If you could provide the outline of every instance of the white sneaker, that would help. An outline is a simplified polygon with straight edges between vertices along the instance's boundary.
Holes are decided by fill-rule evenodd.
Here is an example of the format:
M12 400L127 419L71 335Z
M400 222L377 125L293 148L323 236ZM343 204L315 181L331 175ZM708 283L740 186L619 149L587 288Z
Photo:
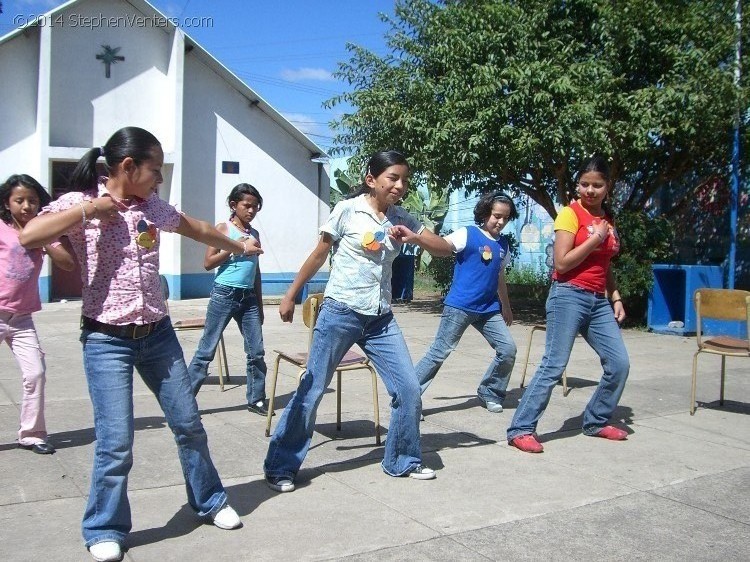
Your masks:
M419 465L408 473L408 477L420 480L430 480L436 478L436 474L434 470L423 466L424 465Z
M242 525L240 518L233 508L227 504L213 517L213 524L221 529L227 530L236 529Z
M93 559L97 562L119 562L124 557L119 543L115 541L103 541L94 544L89 547L89 551Z
M488 411L494 413L500 413L503 411L503 407L501 403L490 401L485 401L485 406Z

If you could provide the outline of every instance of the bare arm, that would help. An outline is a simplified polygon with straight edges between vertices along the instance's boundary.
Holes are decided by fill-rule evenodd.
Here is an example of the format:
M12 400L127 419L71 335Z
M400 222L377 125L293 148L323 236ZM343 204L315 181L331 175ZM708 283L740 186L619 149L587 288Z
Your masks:
M575 234L562 230L555 230L554 253L554 266L556 271L561 274L566 273L582 263L597 247L603 243L608 235L609 222L602 220L600 223L593 225L594 233L585 242L574 248Z
M110 197L105 196L90 200L86 200L63 211L46 214L34 218L26 224L19 237L20 243L27 248L41 247L54 241L82 222L83 219L90 220L96 218L104 222L110 222L120 219L116 202Z
M498 277L498 288L497 290L498 298L502 306L501 312L504 320L509 327L513 323L513 315L509 300L507 285L505 278L505 267L502 267Z
M232 252L226 250L222 250L209 245L206 249L204 256L204 268L208 271L217 267L226 261L231 257ZM227 235L228 231L225 223L216 224L216 229L223 234Z
M71 271L75 268L76 260L64 246L61 244L57 246L45 245L44 249L47 254L55 265L66 271Z
M390 237L402 243L410 243L418 245L434 256L442 257L451 255L454 250L453 245L445 239L425 228L424 228L420 234L416 234L404 225L397 225L390 228L388 233Z
M620 292L617 288L616 280L612 271L611 266L607 273L606 285L608 294L613 304L613 309L615 317L618 323L622 323L626 317L626 315Z
M279 311L281 318L284 322L292 322L294 311L294 305L295 297L303 287L315 274L325 262L333 245L333 239L329 234L323 233L320 238L318 243L301 267L294 280L284 296L279 307Z
M254 284L254 291L256 295L258 311L259 316L261 325L264 323L264 312L262 292L262 285L261 274L259 264L256 268L256 272Z
M180 222L175 232L179 234L213 247L233 253L248 255L260 254L264 251L258 246L249 242L234 241L230 239L208 223L183 214L181 217Z

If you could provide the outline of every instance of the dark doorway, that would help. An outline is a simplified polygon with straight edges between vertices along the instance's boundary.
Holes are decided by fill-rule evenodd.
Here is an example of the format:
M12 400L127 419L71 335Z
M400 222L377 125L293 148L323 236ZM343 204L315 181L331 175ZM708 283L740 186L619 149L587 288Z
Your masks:
M80 264L77 263L73 271L64 271L53 264L51 276L51 300L80 298L82 294L82 285ZM70 178L77 163L76 161L56 161L52 163L51 184L51 198L56 199L70 191ZM66 235L59 240L72 254L72 249ZM105 168L100 164L99 175L106 175Z

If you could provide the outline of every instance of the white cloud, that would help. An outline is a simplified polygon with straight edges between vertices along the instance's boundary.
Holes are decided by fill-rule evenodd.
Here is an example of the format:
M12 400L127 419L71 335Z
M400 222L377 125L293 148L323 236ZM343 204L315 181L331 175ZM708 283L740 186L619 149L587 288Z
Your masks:
M303 80L326 81L333 81L335 80L330 71L320 68L300 68L298 69L286 69L281 71L281 77L285 80L292 82L305 81Z

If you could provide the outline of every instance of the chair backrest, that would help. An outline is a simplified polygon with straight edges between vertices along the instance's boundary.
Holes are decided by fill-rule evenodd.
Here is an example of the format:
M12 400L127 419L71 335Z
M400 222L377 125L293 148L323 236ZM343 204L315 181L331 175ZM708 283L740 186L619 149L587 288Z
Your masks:
M312 340L314 327L317 320L320 308L324 298L324 293L315 293L310 295L309 295L303 304L302 315L304 324L309 328L308 335L308 351L310 348Z
M166 277L163 275L159 275L160 281L161 289L163 300L165 304L167 312L167 315L169 315L169 308L168 301L170 294L169 286Z
M701 338L701 325L703 317L721 320L738 321L746 320L749 334L750 334L750 291L730 289L713 289L701 288L694 293L694 301L697 319L697 335L699 343Z

